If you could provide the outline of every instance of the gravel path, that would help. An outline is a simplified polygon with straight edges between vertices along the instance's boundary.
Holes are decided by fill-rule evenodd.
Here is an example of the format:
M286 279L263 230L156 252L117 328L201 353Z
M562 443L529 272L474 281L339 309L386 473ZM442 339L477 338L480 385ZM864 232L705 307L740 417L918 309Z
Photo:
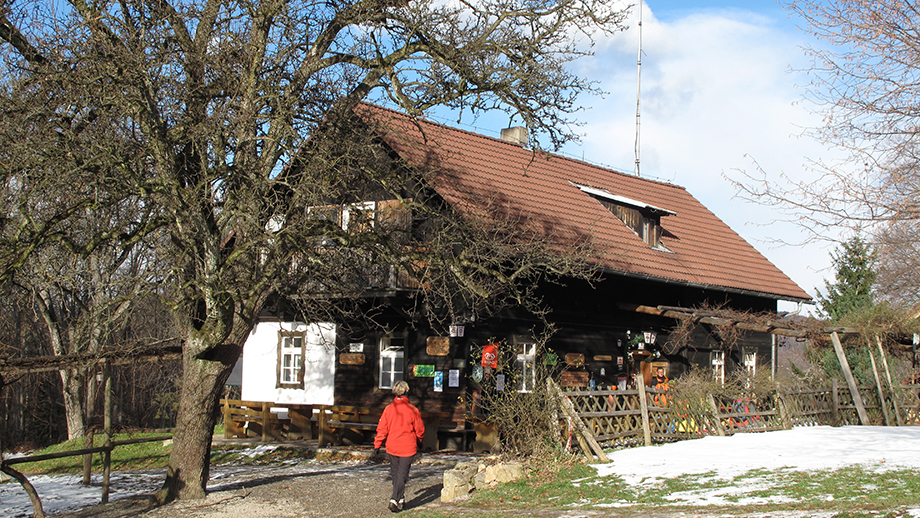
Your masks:
M207 499L176 502L161 507L151 507L147 497L133 497L54 516L70 518L123 518L132 517L155 518L204 518L232 516L241 518L294 517L365 517L372 518L392 515L386 507L392 488L388 475L388 464L342 463L321 466L241 467L238 471L220 475L210 483ZM413 464L406 492L406 509L412 509L428 505L435 505L439 502L443 472L450 467L446 462Z

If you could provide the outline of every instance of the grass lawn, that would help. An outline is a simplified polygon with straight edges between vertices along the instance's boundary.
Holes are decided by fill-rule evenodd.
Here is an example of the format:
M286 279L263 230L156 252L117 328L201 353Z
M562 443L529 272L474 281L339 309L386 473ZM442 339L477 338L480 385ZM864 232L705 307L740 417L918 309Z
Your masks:
M157 441L116 446L112 451L112 469L117 471L160 468L165 467L171 448L171 441ZM18 464L12 466L17 470L27 475L42 474L83 473L83 455ZM31 455L40 455L85 449L85 439L79 438L54 445L35 452ZM119 441L142 438L161 437L168 435L163 433L140 433L126 434L114 434L113 441ZM92 468L95 473L102 470L102 453L94 453ZM94 447L103 446L105 436L97 433L94 437Z
M496 490L476 492L472 499L457 503L458 510L421 509L410 513L413 517L430 518L467 516L510 516L509 511L518 516L559 516L549 510L562 512L580 510L627 514L647 512L665 515L683 513L687 515L712 514L723 516L745 516L797 511L801 517L820 513L824 516L847 517L893 517L920 516L920 478L911 470L892 470L882 474L858 467L816 473L786 470L754 470L731 479L720 479L709 473L670 479L649 480L640 485L627 486L618 476L598 477L594 469L581 463L531 470L527 480L501 486ZM908 507L918 509L912 513L906 512Z

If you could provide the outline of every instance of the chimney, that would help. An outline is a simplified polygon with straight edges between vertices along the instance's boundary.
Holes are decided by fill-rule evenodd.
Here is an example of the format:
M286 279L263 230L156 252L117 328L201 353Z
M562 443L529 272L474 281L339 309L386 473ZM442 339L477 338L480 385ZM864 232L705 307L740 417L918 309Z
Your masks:
M527 128L522 126L506 128L501 130L501 140L516 144L522 147L527 147L529 144L529 136Z

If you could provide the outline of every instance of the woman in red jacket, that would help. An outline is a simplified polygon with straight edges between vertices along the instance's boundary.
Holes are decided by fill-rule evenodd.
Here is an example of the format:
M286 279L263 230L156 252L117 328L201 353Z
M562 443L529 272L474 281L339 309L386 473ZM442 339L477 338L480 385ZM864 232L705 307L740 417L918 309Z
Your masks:
M405 395L409 389L408 384L404 381L400 381L395 384L393 391L395 397L392 403L385 408L377 425L377 431L374 443L376 457L381 446L385 445L385 449L390 459L390 473L393 485L393 491L388 507L393 512L398 512L402 510L405 502L404 496L406 483L413 458L417 452L417 446L423 439L425 430L419 410L411 404Z

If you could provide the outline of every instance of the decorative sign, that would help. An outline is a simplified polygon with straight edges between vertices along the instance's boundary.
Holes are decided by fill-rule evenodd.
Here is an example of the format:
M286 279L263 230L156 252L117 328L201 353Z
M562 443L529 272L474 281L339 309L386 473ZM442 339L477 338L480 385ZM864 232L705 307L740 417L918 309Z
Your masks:
M570 366L581 367L585 365L585 358L583 354L579 353L568 353L565 357L566 364Z
M594 361L603 362L607 362L612 361L612 356L608 355L596 355L593 357Z
M443 379L444 381L443 371L435 371L433 378L433 392L443 392Z
M453 326L449 326L449 333L450 337L463 337L464 335L465 327L461 325L455 325Z
M619 366L623 366L624 362L624 357L622 356L618 356L617 359L617 365Z
M478 383L482 381L484 376L484 368L480 365L474 365L472 372L472 378L474 382Z
M413 373L414 377L435 377L435 365L413 365Z
M589 383L590 373L583 371L565 371L561 373L560 381L560 385L567 387L576 387L587 388Z
M427 347L426 351L429 356L447 356L449 353L450 341L449 337L427 337Z
M503 374L497 374L496 377L496 390L499 391L504 391L505 385L505 375Z
M452 369L448 371L448 387L459 387L460 383L460 370L456 369Z
M481 365L485 367L497 368L498 362L498 343L494 343L486 345L483 349Z
M345 365L365 365L365 355L358 353L359 354L351 353L342 353L339 358L340 364Z
M363 353L364 347L364 343L350 343L349 346L349 352L352 353Z

